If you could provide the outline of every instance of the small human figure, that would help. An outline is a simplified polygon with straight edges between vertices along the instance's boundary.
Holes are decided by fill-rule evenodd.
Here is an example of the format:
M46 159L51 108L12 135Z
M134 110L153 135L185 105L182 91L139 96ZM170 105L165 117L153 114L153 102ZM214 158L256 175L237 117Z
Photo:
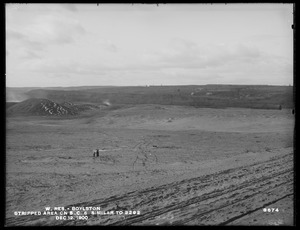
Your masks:
M95 149L94 151L93 149L93 157L99 157L99 149Z

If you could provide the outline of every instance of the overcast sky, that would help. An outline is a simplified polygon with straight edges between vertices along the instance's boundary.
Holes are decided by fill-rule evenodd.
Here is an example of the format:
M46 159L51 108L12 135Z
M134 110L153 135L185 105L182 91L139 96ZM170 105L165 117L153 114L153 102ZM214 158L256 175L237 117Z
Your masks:
M6 83L8 87L52 86L109 85L162 85L211 84L255 84L286 85L293 84L293 31L291 27L293 23L293 4L287 4L196 4L176 5L106 4L102 5L88 4L6 4Z

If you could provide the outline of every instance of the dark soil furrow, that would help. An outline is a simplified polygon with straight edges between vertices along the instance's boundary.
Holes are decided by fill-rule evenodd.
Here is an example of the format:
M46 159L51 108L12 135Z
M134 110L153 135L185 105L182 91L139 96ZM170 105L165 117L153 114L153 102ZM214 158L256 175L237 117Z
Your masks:
M291 181L288 181L272 187L268 187L267 189L256 192L249 195L242 194L242 197L233 201L226 198L221 199L224 203L225 204L216 204L220 206L214 209L210 209L204 212L200 213L199 212L191 217L187 218L184 220L180 220L173 223L171 224L181 224L179 225L188 224L195 224L194 221L196 221L198 225L199 224L208 224L205 222L209 222L209 221L213 222L214 220L213 216L207 216L209 213L210 215L214 212L218 212L218 213L222 212L222 214L227 213L228 213L231 206L240 206L240 208L234 211L237 212L241 212L241 211L245 206L242 204L247 204L249 203L249 199L253 198L257 196L262 196L264 192L265 193L275 190L282 187L286 185L287 186L292 184ZM226 218L231 215L225 214ZM263 195L267 196L269 195L265 194ZM264 204L264 206L266 205L268 204Z
M115 223L112 224L117 225L127 225L136 223L140 223L142 221L146 220L155 216L159 216L163 214L168 212L185 208L196 203L198 203L224 195L226 195L230 192L235 191L238 191L243 188L247 187L252 186L254 182L252 182L245 185L236 187L231 191L229 189L222 192L217 193L215 192L207 194L204 195L200 197L196 197L183 202L180 202L175 205L170 205L165 207L158 210L153 210L142 215L136 216L129 218L126 219L126 220ZM260 194L260 192L256 192L255 195ZM282 174L283 173L277 173L278 176ZM289 182L285 182L285 183L289 183L290 181Z
M242 218L243 217L253 213L259 210L261 210L265 207L269 205L273 204L287 197L292 196L293 196L293 193L289 193L291 194L288 194L280 198L264 204L264 205L261 206L257 208L242 214L229 219L226 221L218 224L220 225L223 226L221 225L226 225L232 222Z

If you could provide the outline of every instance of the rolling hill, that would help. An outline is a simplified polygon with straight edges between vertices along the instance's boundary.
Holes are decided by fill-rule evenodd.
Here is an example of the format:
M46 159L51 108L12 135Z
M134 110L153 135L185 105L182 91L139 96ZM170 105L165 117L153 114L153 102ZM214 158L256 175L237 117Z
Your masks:
M235 107L246 108L267 109L294 108L293 95L293 87L289 86L248 85L187 85L185 86L150 86L115 87L93 88L85 88L81 90L64 90L42 89L34 89L27 92L26 95L31 98L46 98L60 103L66 101L77 103L103 103L108 100L112 104L149 104L172 105L180 105L207 108L218 108Z

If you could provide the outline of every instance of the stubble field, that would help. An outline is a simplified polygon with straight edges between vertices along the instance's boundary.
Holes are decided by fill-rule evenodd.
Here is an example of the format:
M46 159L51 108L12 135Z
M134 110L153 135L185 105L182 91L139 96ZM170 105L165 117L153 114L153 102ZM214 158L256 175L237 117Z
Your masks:
M122 107L72 119L52 119L45 117L8 117L6 131L6 226L28 225L187 225L293 225L293 140L294 118L290 110L266 110L233 108L223 109L211 109L176 106L141 105ZM110 215L96 216L89 215L88 220L56 220L50 216L15 216L13 211L34 211L43 210L48 206L52 207L91 206L100 206L105 210L139 210L141 215L125 216ZM263 208L278 208L279 212L267 213L263 212ZM92 150L96 148L100 149L100 156L94 159Z

